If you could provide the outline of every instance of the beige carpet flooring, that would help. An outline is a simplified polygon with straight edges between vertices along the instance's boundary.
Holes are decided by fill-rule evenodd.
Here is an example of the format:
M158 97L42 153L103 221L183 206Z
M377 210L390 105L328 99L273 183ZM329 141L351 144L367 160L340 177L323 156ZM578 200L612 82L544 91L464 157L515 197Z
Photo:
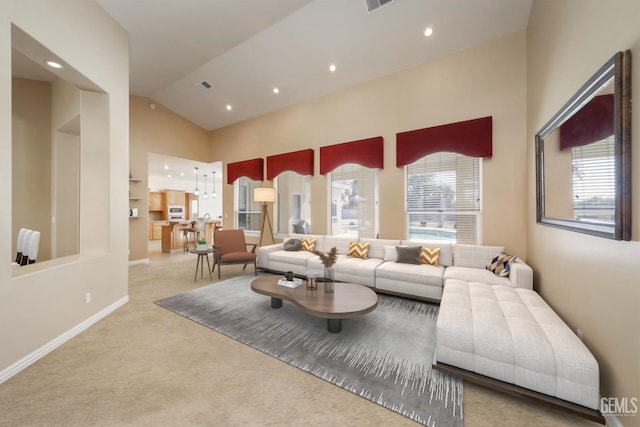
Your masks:
M208 278L194 282L195 255L185 254L151 257L151 263L129 267L129 303L20 373L0 385L0 426L299 426L404 426L417 425L412 421L253 349L155 305L155 300L208 284ZM465 426L572 426L597 425L572 416L469 384L464 384ZM244 273L239 266L223 267L223 279Z

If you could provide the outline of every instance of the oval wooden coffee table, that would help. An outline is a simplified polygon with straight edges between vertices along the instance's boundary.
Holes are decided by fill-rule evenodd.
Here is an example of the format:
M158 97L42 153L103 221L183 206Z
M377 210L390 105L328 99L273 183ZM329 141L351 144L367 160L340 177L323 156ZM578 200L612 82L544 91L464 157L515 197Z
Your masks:
M271 297L271 307L275 309L282 307L282 301L286 300L298 306L308 313L314 316L327 319L327 328L330 333L337 333L341 331L341 320L369 313L377 307L378 297L376 293L366 286L351 283L335 282L334 293L325 293L322 284L318 284L317 290L307 290L304 284L296 288L279 287L277 283L283 276L272 275L260 277L252 281L251 288L254 292Z

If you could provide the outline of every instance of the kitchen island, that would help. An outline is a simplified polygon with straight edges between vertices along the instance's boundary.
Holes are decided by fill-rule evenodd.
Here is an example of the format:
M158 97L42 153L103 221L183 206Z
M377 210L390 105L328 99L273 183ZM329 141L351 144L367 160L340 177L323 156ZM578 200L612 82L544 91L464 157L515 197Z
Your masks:
M195 244L197 236L197 227L198 221L194 220L171 220L166 222L168 223L162 226L162 253L170 253L176 250L184 250L184 236L185 230L188 230L188 239L189 244ZM218 220L205 220L205 238L207 241L207 245L211 245L213 242L213 230L222 223Z

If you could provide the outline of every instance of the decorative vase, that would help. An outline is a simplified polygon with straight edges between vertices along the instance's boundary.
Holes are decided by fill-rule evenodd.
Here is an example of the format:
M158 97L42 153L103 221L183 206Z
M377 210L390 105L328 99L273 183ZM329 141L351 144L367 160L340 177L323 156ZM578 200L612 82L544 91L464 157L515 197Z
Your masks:
M324 270L324 292L327 293L333 293L334 291L334 269L331 267L325 267Z

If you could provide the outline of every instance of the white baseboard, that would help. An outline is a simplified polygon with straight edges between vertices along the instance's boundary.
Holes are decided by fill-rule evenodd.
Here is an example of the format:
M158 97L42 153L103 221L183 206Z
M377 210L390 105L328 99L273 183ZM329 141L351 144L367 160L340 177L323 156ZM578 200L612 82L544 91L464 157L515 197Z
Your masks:
M127 295L74 327L38 349L14 363L0 372L0 385L7 380L68 341L122 306L129 301L129 296Z
M140 264L148 264L149 262L149 258L145 258L143 259L132 260L130 261L128 263L129 266Z
M615 415L611 414L603 414L604 417L606 422L606 426L611 427L624 427L623 425Z

